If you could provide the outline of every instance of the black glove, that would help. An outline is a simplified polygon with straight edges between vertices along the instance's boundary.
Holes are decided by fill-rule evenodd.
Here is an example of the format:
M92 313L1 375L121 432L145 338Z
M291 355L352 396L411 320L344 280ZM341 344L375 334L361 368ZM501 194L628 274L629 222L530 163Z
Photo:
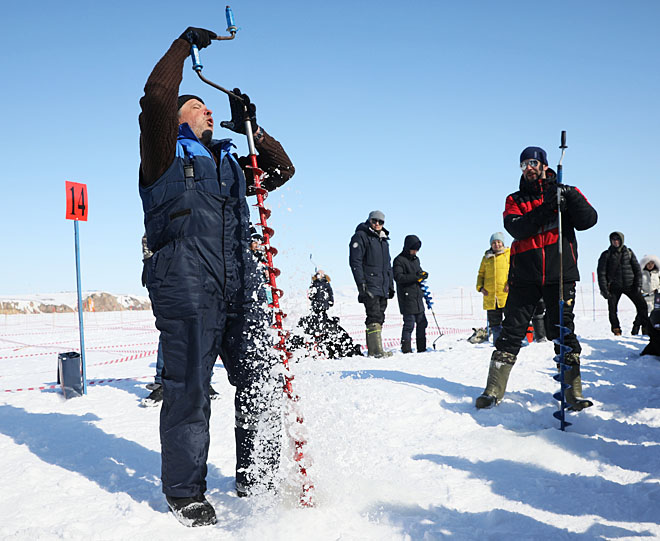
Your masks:
M552 189L543 193L544 203L541 205L546 205L548 209L552 210L553 212L557 212L557 196L556 189ZM566 199L565 195L570 187L562 185L561 187L560 204L560 210L563 212L566 208Z
M202 49L210 45L212 40L218 36L214 32L200 28L188 27L181 35L178 39L184 39L193 45L197 45L198 49Z
M418 281L420 282L428 278L428 273L425 271L422 270L417 273Z
M602 296L606 299L609 299L609 292L608 292L605 290L601 290L600 292Z
M394 288L390 288L389 290L388 299L393 299L395 295L395 290Z
M376 297L369 291L366 283L364 283L360 285L359 300L363 298L363 300L359 302L363 302L368 298L372 299Z
M147 264L149 260L148 259L143 261L143 268L141 278L141 282L143 287L146 287L147 279Z
M237 133L246 134L245 127L246 113L245 109L247 108L247 115L250 117L253 135L257 132L258 126L256 119L256 105L251 102L249 96L241 93L240 89L234 88L232 92L243 100L230 95L229 96L230 107L232 116L231 121L222 121L220 125Z

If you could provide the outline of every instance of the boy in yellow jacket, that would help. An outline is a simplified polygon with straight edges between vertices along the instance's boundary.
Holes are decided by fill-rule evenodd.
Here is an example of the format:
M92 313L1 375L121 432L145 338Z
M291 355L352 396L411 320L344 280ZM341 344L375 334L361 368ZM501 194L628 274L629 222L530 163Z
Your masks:
M491 248L486 251L482 259L477 280L476 288L483 296L483 307L487 312L488 323L495 343L502 329L503 310L506 303L508 292L508 281L510 254L510 249L504 245L504 236L502 232L495 232L490 238Z

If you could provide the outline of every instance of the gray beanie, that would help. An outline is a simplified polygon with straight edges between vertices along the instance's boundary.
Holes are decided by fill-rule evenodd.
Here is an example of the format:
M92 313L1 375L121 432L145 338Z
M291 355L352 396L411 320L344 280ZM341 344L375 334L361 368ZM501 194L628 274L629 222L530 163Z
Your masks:
M490 238L490 244L492 245L493 242L497 240L501 241L504 245L504 234L501 232L497 232L493 234L492 234Z
M376 219L384 222L385 221L385 217L384 213L378 210L374 210L369 213L368 220Z

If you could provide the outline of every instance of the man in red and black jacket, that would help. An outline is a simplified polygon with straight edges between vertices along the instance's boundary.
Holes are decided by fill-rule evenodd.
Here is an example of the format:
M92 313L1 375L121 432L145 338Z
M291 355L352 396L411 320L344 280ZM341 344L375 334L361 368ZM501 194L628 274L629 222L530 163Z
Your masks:
M476 401L476 408L492 407L502 399L511 369L515 363L524 335L537 303L541 298L545 300L548 336L551 340L558 337L560 264L563 268L564 325L571 331L564 336L564 343L572 349L565 355L565 361L571 368L565 371L565 382L572 386L566 392L566 400L575 411L592 405L591 401L582 398L579 366L581 347L574 333L574 310L576 283L579 279L577 243L575 232L591 228L597 221L597 213L579 189L561 184L561 198L558 206L556 173L548 167L546 151L538 147L528 147L521 152L520 163L522 174L518 191L509 195L506 200L504 214L504 227L514 239L510 251L509 293L504 313L503 330L495 344L496 350L492 355L486 388ZM562 261L559 260L559 237L558 222L560 215L562 222ZM559 347L555 344L555 352L559 354Z

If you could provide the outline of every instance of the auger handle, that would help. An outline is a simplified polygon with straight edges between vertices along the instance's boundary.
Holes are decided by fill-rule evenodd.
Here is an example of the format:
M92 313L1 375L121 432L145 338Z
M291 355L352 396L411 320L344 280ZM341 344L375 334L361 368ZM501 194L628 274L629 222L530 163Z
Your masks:
M566 132L564 129L561 133L561 144L559 148L561 149L565 149L567 148L566 141Z
M235 34L238 30L236 26L235 25L233 13L231 7L227 4L225 11L227 23L228 26L227 31L233 34Z
M238 29L235 25L233 13L230 6L226 5L225 13L228 27L226 30L231 34L228 36L217 36L212 39L221 40L231 40L235 38ZM193 44L191 47L191 56L193 63L193 70L200 73L203 68L203 66L200 59L199 50L197 46Z

